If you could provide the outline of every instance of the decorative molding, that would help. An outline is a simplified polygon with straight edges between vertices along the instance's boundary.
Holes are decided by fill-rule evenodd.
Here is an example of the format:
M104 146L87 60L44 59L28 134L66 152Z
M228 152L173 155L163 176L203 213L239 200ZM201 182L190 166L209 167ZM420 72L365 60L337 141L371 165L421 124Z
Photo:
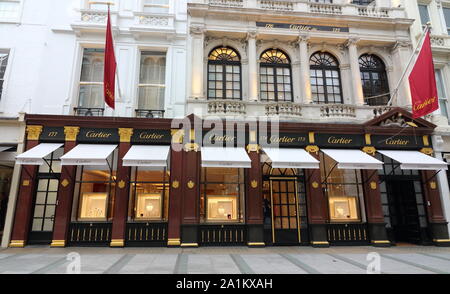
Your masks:
M373 180L370 184L370 188L373 190L376 190L378 188L378 184L374 181Z
M374 156L376 155L376 151L377 151L375 147L371 146L367 146L363 148L362 151L367 154Z
M433 155L434 151L432 148L422 148L420 151L421 153L431 156Z
M428 184L430 184L430 189L435 190L437 189L437 185L436 181L432 181Z
M258 187L258 181L257 180L253 180L252 182L251 180L251 187L255 189Z
M200 148L198 144L196 143L188 143L184 145L184 148L185 152L189 152L193 151L198 152Z
M65 247L66 243L66 241L64 240L52 240L51 245L50 243L50 247Z
M126 184L124 180L120 180L122 181L119 181L118 186L120 189L124 189L126 185Z
M173 187L171 188L178 189L179 187L179 181L177 180L175 180L173 181L171 186Z
M320 150L318 146L314 145L310 145L306 147L305 150L309 153L313 153L318 154L319 150Z
M191 180L189 180L187 184L187 186L189 189L193 189L195 187L195 183Z
M131 142L131 138L133 134L133 128L119 128L118 131L120 138L120 142L123 143L129 143Z
M25 241L23 240L12 240L9 245L9 247L14 248L23 248L25 245Z
M64 127L65 141L68 142L75 142L79 133L80 129L80 127L70 126L66 126Z
M257 152L258 154L261 148L258 144L248 144L246 148L248 153L253 152Z
M65 180L61 181L61 184L64 188L68 186L70 183L68 180L69 179L63 179Z
M22 184L22 186L26 187L30 186L30 180L24 180Z
M43 130L43 126L30 125L26 127L27 136L27 140L33 140L38 141Z
M315 189L319 188L319 183L315 181L312 183L312 187Z
M112 239L110 243L110 247L124 247L125 243L124 239Z

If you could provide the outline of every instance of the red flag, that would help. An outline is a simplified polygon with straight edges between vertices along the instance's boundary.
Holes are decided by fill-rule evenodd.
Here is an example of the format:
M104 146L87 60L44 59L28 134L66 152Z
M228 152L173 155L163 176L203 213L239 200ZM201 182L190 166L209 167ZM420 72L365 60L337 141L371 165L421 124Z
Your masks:
M116 63L112 33L110 18L110 12L108 6L108 14L106 36L105 54L104 65L104 98L107 105L113 109L115 108L115 85Z
M418 118L431 113L439 109L438 93L436 84L435 71L432 54L430 38L430 32L428 31L421 50L415 65L409 77L409 80L412 97L413 113L413 118Z

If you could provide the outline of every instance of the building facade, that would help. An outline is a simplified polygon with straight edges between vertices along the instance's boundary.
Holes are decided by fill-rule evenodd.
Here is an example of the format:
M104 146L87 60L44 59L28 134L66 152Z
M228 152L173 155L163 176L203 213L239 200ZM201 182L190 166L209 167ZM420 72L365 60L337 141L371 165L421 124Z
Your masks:
M71 62L72 76L63 83L69 101L60 114L42 110L25 112L26 131L24 152L17 156L16 165L21 169L15 208L10 210L11 224L10 234L2 240L12 247L22 247L31 244L49 244L53 247L70 246L178 246L187 247L229 245L263 246L274 245L312 246L349 245L389 246L405 242L426 245L449 246L450 242L445 206L448 195L441 180L448 163L432 156L439 148L438 132L446 127L441 113L415 120L410 113L411 97L407 81L399 82L414 48L410 29L414 22L401 0L351 1L191 0L183 8L182 1L166 2L157 0L129 6L122 0L113 16L119 69L118 110L104 109L98 74L101 70L105 12L98 7L80 6L69 9L77 20L67 26L55 26L53 33L73 38ZM165 80L161 75L164 56L161 52L162 42L179 53L165 72ZM145 8L178 9L166 24L174 24L174 31L159 27L164 11L146 12ZM59 52L42 50L52 58L59 58ZM32 99L29 106L44 107L38 100ZM167 89L168 77L172 77L171 91ZM50 91L49 85L39 85L43 91ZM398 96L391 96L398 84Z

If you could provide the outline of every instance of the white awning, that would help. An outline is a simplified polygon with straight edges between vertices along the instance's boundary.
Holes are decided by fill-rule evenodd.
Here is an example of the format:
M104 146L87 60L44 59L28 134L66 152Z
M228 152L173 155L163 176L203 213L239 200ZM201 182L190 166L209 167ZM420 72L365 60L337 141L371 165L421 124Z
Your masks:
M365 153L360 150L356 150L326 149L321 149L324 153L333 159L338 163L337 167L340 169L354 169L375 170L382 169L383 164L384 163Z
M116 148L118 146L116 145L87 144L79 144L66 154L61 157L61 165L108 165L107 159Z
M201 151L202 163L202 167L219 167L242 168L251 168L251 161L247 154L244 148L234 148L212 147L202 147Z
M378 152L400 163L400 168L403 170L448 170L448 164L445 162L424 154L418 151L403 151L383 150L379 150Z
M288 168L311 169L320 169L320 162L303 149L273 148L263 148L264 152L265 152L272 162L272 168Z
M42 143L21 154L17 156L16 157L16 163L18 164L31 165L40 165L44 164L44 160L43 158L47 156L56 150L64 145L65 144L44 143Z
M170 146L149 146L133 145L124 157L123 160L123 166L137 166L162 167L167 167L167 163L170 149Z
M0 152L3 152L8 150L9 149L13 148L13 146L0 146Z

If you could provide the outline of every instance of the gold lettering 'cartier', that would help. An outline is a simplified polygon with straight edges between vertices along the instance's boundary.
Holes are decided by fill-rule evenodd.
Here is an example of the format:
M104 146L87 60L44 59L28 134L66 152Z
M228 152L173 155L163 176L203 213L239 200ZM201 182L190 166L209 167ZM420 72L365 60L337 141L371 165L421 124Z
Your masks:
M407 145L409 144L409 140L395 139L389 139L385 140L385 142L387 145Z
M414 104L414 111L418 111L423 109L429 105L435 103L436 99L436 97L426 99L423 103L418 103Z
M152 133L142 132L139 136L140 139L146 139L157 140L161 140L164 136L165 135L154 133Z
M89 131L86 133L86 137L89 138L102 138L107 139L105 138L109 138L113 135L111 133L99 132L93 131Z
M328 143L333 144L351 144L353 141L353 139L349 139L343 138L344 137L339 138L332 136L328 138Z
M236 139L236 137L232 136L225 135L223 136L211 135L209 139L210 139L210 141L223 142L234 142Z

